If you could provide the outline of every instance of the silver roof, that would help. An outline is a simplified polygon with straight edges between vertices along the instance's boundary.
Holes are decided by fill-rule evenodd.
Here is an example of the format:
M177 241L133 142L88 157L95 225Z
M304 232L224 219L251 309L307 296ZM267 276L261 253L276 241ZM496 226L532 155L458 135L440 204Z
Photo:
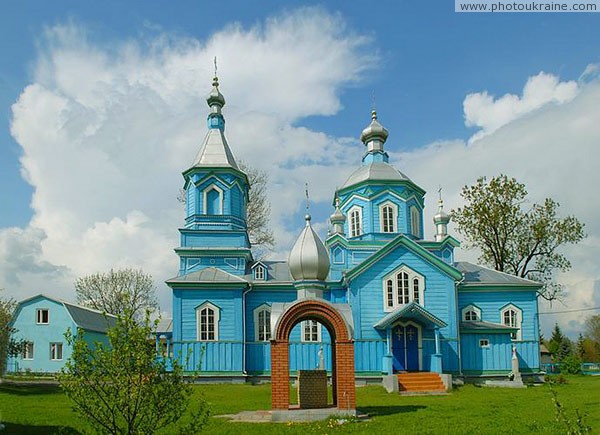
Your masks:
M166 281L168 283L242 283L247 283L247 281L240 277L229 273L215 267L208 267L206 268L183 275L172 278Z
M479 285L509 285L518 286L541 287L542 284L534 281L518 277L507 273L494 270L484 266L482 266L467 262L456 262L454 265L456 269L462 272L464 276L464 279L460 286Z
M171 333L172 331L172 327L173 319L171 318L161 318L157 326L156 331L158 333Z
M200 150L194 160L193 167L200 167L204 166L215 167L229 167L240 170L239 169L232 152L228 144L223 131L217 128L212 128L208 130Z
M328 276L330 265L328 253L323 243L310 224L311 216L306 214L306 226L300 234L289 255L288 263L290 272L294 280L315 280L324 281Z
M460 328L462 329L474 331L490 331L507 332L511 332L517 330L518 328L485 321L460 321Z
M367 180L384 181L410 181L410 179L404 174L389 164L384 162L373 162L362 166L355 170L345 182L341 188L342 189L355 185Z
M278 282L291 283L293 280L288 266L287 261L266 261L262 260L258 261L252 265L251 269L253 269L255 265L260 264L264 265L267 269L268 276L268 280L265 282ZM253 275L251 274L246 274L245 277L248 281L254 280ZM256 283L262 283L266 281L264 281L260 280Z

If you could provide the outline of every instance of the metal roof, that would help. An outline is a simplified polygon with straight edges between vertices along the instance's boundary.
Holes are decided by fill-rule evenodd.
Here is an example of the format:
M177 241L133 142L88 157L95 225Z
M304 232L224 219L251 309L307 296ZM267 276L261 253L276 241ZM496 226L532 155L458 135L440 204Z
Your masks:
M289 283L293 281L289 268L287 261L266 261L262 260L255 263L252 268L259 263L263 265L267 268L268 276L268 280L265 282L278 282ZM253 274L246 274L245 277L248 281L253 281ZM265 281L259 280L255 282L263 282Z
M292 277L296 280L316 280L323 281L327 278L330 268L330 262L328 253L323 243L310 224L311 218L307 213L305 219L306 223L305 227L298 237L288 257L288 264Z
M116 317L110 314L103 313L97 310L92 309L72 304L68 302L62 301L62 303L68 311L73 320L78 327L85 330L105 333L110 328L114 327L117 321Z
M194 160L193 167L225 167L239 169L232 152L228 144L223 131L217 128L210 128L206 135L200 150Z
M214 267L209 267L183 275L172 278L166 281L168 283L247 283L248 281L238 276L229 273Z
M157 328L156 330L157 334L166 333L171 333L172 331L172 327L173 319L171 318L161 318L158 323Z
M410 181L410 179L404 174L389 164L384 162L374 162L364 165L363 165L353 172L340 189L341 190L368 180L383 181Z
M486 332L507 333L514 332L518 330L518 328L490 322L482 321L460 321L460 330L467 330L471 332Z
M424 319L438 326L443 327L448 326L445 322L432 314L420 305L414 302L411 302L407 305L396 309L379 320L373 327L377 329L385 329L395 322L397 320L403 318L415 318Z
M503 272L498 271L482 266L467 262L455 262L454 266L464 274L464 280L460 286L494 285L499 286L519 286L540 287L543 285L534 281L522 278Z

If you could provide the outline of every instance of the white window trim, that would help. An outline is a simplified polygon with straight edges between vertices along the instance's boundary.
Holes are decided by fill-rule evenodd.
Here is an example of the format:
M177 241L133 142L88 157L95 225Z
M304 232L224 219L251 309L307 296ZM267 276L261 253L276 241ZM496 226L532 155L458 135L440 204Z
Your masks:
M348 221L349 229L348 233L351 238L361 236L363 233L363 211L361 206L355 205L349 209L348 214ZM354 225L354 218L353 214L356 210L358 213L358 227L357 225L358 232L356 235L353 230L356 225Z
M407 304L398 304L398 288L397 275L405 271L408 275L409 287L409 303L414 302L414 295L413 280L417 279L419 283L419 300L418 304L425 307L425 277L405 265L402 266L385 276L382 281L383 299L383 307L385 312L390 312L401 306L405 306ZM390 308L388 304L387 281L392 280L393 296L393 304Z
M485 338L487 339L480 339L479 342L479 347L482 348L490 348L490 343L489 339Z
M270 321L270 316L269 317L269 322L266 324L269 325L269 339L265 340L259 340L260 333L259 322L259 313L263 311L269 311L269 316L271 312L271 306L267 304L262 304L254 310L254 314L255 336L255 340L253 341L260 342L269 342L271 338Z
M64 356L63 354L64 348L63 343L61 342L51 342L50 345L50 360L53 361L62 361ZM55 358L55 356L53 353L53 346L55 345L60 346L60 358ZM58 354L58 351L56 351L56 354Z
M203 190L203 214L205 215L209 214L206 212L208 211L207 206L208 201L207 200L208 193L212 190L216 190L219 194L219 207L218 214L221 215L223 214L223 204L224 200L223 195L223 190L215 184L212 184L208 186Z
M258 266L254 268L254 279L256 280L265 281L266 279L267 272L265 267L261 265L258 265Z
M196 314L196 329L197 335L196 337L197 341L209 342L218 341L219 339L219 330L220 312L220 308L209 302L206 302L195 308ZM200 316L203 309L210 308L215 311L214 323L215 321L214 330L214 340L201 340L201 329Z
M516 325L515 327L519 329L516 334L516 338L511 338L512 341L522 341L522 310L514 305L510 304L503 307L500 312L500 324L507 326L512 326L504 324L504 315L507 311L511 310L515 311L516 315Z
M320 322L312 320L306 320L301 322L301 340L302 342L311 343L317 343L322 342L322 326ZM317 339L316 341L310 340L306 340L305 333L304 335L305 327L306 323L313 321L317 323Z
M24 351L22 355L22 359L30 361L30 360L34 360L35 355L34 350L34 343L32 342L26 342ZM29 352L29 349L31 349L31 352Z
M49 312L50 312L49 308L40 308L36 309L36 324L41 325L46 325L50 323L50 317ZM47 311L48 315L48 321L46 322L41 322L40 319L40 313L43 311Z
M478 307L472 304L465 306L461 311L461 318L463 321L467 321L466 316L467 312L471 311L475 312L477 316L477 320L480 321L482 320L481 309Z
M421 238L421 231L420 212L418 206L412 205L409 209L410 218L411 226L411 234L417 238Z
M380 232L388 234L397 232L398 210L398 206L390 201L385 201L379 205L379 214L380 228ZM384 207L392 207L392 231L384 232L384 220L383 211Z

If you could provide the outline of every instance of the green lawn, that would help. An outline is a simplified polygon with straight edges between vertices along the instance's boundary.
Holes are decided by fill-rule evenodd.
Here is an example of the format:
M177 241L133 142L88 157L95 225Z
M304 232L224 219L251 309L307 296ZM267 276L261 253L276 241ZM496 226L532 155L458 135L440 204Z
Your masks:
M309 424L282 424L232 423L212 416L206 429L206 433L327 433L337 431L360 433L502 433L565 433L567 428L556 421L555 408L548 385L523 389L503 389L481 388L469 385L454 390L450 395L407 397L386 393L380 386L357 388L357 407L371 416L370 420L339 425L327 421ZM33 434L86 432L86 426L71 410L67 399L57 387L19 387L0 385L0 421L7 426L3 433L29 433ZM204 385L195 387L195 395L202 394L211 405L212 415L235 413L244 410L268 409L270 404L270 385ZM596 433L600 432L600 377L569 376L567 385L553 385L554 389L568 416L575 420L575 408L586 413L585 421Z

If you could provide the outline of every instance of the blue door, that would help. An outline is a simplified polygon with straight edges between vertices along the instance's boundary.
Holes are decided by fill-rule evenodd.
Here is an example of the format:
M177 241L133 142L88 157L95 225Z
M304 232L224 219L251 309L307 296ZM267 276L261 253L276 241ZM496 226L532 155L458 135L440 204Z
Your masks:
M392 337L393 367L395 371L419 371L419 361L418 328L413 325L398 325L393 330Z

